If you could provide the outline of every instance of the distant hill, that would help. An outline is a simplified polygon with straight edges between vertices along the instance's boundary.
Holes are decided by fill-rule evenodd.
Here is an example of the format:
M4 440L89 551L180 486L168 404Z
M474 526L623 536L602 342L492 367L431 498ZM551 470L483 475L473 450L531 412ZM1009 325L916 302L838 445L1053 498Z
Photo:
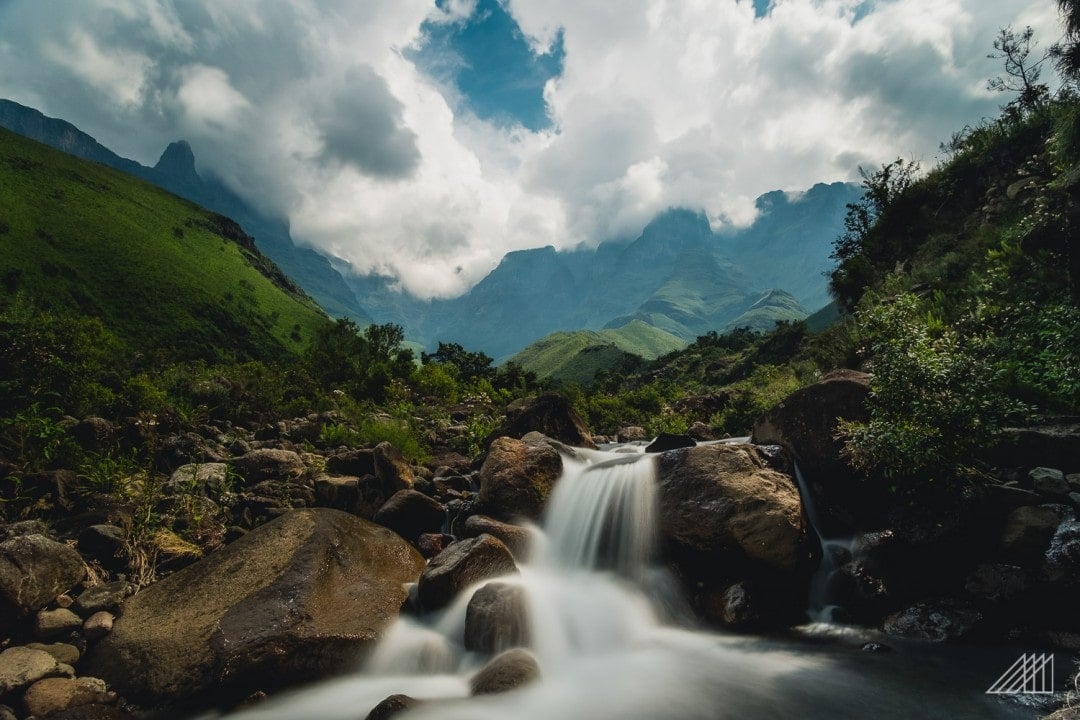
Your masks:
M270 358L302 348L327 318L321 309L256 248L252 240L233 221L192 204L125 173L68 155L0 128L0 304L7 305L19 295L42 307L96 316L134 352L164 352L177 359Z
M636 319L625 326L597 331L585 330L553 333L533 343L509 359L526 369L537 373L540 377L573 382L584 385L591 383L597 371L614 369L626 364L635 364L639 360L651 360L686 346L685 341Z
M723 329L724 333L740 328L747 327L753 330L765 332L773 329L778 321L799 321L807 318L808 314L801 304L790 294L781 290L771 290L766 292L743 313L731 321Z
M328 258L314 250L296 246L289 232L288 223L282 219L270 217L253 208L214 177L200 177L195 166L195 157L187 141L174 142L167 147L153 169L120 156L101 145L92 137L66 121L48 117L36 110L8 100L0 99L0 126L78 157L104 164L143 179L204 207L236 220L255 241L259 248L301 286L332 316L349 317L362 326L370 324L373 320L362 308L340 274L332 267Z

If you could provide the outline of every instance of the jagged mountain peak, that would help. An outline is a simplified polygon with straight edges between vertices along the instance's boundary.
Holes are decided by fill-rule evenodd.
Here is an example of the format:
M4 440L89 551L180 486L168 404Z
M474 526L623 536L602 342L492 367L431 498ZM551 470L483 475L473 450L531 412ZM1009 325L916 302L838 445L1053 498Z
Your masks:
M154 167L154 169L180 182L196 184L200 183L201 179L195 168L195 156L189 143L185 140L179 140L169 144Z

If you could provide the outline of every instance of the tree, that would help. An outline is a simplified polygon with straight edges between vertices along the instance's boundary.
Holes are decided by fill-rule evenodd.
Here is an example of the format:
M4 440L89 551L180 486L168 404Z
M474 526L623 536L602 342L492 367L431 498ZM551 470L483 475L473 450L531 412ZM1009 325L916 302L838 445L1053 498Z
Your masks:
M496 371L492 366L493 359L482 352L472 352L465 350L459 343L447 343L439 342L436 352L432 353L421 353L421 360L424 364L433 363L443 363L453 366L457 369L459 380L466 381L482 378L491 379L495 377Z
M1054 58L1058 70L1065 79L1075 81L1080 79L1080 0L1057 0L1062 16L1065 33L1064 41L1056 44L1050 48L1050 56Z
M1027 113L1045 104L1049 98L1049 87L1044 83L1040 83L1041 67L1051 53L1044 53L1036 59L1030 58L1033 47L1038 43L1033 43L1033 29L1028 25L1022 32L1016 33L1011 27L1007 26L1000 29L998 35L993 42L995 52L988 54L987 58L1003 60L1005 75L988 80L988 88L998 92L1016 93L1016 97L1001 108L1007 117L1018 119Z

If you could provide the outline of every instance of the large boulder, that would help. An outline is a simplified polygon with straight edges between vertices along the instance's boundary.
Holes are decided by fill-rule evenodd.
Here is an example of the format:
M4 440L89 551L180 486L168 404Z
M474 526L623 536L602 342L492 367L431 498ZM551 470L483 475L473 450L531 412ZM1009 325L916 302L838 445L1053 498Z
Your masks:
M562 471L562 460L557 450L543 440L524 441L508 437L500 437L493 441L480 472L479 503L485 512L499 519L508 520L519 518L538 519L542 513L546 500Z
M430 561L420 576L418 588L418 594L421 606L432 611L447 606L462 590L483 580L498 577L517 572L517 567L509 550L500 540L485 534L478 537L460 541L451 545Z
M859 472L853 468L843 454L843 442L837 434L840 421L866 422L869 418L865 403L870 391L870 378L869 374L848 370L839 370L828 374L819 382L790 394L758 420L754 426L750 442L759 445L781 445L796 460L803 476L822 493L819 505L832 511L846 531L854 527L870 529L880 524L883 504L875 491L880 484L866 483Z
M401 451L390 443L384 441L376 446L373 451L373 456L375 475L379 480L384 494L388 498L398 491L412 488L415 480L414 473Z
M407 595L404 585L417 580L424 561L413 548L390 530L334 509L295 510L250 532L212 555L154 584L127 600L111 634L94 647L82 669L106 680L127 699L145 703L186 704L237 700L261 689L275 689L345 671L378 639L397 614Z
M508 547L517 560L524 560L528 558L531 541L530 532L522 526L504 523L484 515L471 515L465 522L461 531L461 536L465 538L477 537L482 534L486 533L499 539Z
M537 432L572 446L595 448L590 432L582 419L574 409L567 398L558 392L550 391L534 397L520 399L507 406L505 422L485 440L485 446L489 446L495 438L502 437L521 438L530 432Z
M529 641L529 625L526 595L523 586L501 582L493 582L485 585L474 593L467 607L464 635L464 643L467 650L485 653L497 653L510 648L527 645Z
M659 507L661 536L666 544L718 560L730 559L784 573L794 572L807 562L806 531L799 492L791 478L769 467L755 447L748 445L709 445L666 452L659 457Z
M85 566L79 554L69 546L41 535L33 534L13 538L0 543L0 632L8 632L36 612L44 605L82 580L85 574Z

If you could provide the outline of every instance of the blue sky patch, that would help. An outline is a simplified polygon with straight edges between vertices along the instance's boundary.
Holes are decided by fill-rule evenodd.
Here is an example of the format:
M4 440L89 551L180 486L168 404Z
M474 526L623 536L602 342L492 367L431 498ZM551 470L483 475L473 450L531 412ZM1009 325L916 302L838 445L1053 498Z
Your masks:
M421 28L424 38L419 49L409 54L410 58L425 72L440 81L452 84L458 89L468 109L480 118L502 125L520 124L533 131L549 127L551 123L543 97L543 87L547 80L561 74L565 53L561 32L547 54L535 55L517 24L499 0L479 0L473 14L463 22L445 24L426 22Z
M755 11L755 16L759 18L763 17L767 14L769 9L772 4L772 0L753 0L753 3Z

